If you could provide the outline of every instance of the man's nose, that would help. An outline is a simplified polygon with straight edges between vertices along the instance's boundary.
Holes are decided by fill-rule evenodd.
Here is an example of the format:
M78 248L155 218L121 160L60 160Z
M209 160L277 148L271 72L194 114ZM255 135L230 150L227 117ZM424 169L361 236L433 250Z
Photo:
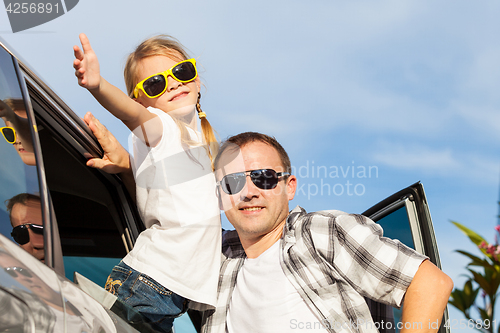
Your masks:
M30 236L30 241L33 247L39 249L43 249L44 247L44 243L43 234L41 235L34 233L31 229L29 230Z
M258 197L260 194L260 190L253 182L250 175L246 175L246 182L244 187L241 192L240 196L243 198L247 198L250 199L253 197Z

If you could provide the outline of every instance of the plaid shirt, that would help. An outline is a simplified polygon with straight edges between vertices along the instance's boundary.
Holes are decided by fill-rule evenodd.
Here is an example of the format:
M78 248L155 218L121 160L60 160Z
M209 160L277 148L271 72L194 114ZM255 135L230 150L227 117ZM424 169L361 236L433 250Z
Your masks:
M399 308L406 291L421 262L427 258L395 240L384 238L380 226L364 216L348 214L335 210L309 213L297 206L289 215L283 232L280 256L280 264L286 276L326 329L330 332L377 332L365 297ZM223 259L220 272L218 290L218 299L216 309L204 312L202 332L226 333L226 317L237 276L246 256L235 230L223 235Z

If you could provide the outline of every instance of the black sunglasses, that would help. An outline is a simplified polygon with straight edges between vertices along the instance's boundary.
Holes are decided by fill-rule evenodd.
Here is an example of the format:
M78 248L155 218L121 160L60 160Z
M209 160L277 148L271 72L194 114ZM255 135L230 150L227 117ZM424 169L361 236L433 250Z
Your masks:
M26 269L19 267L16 266L12 267L8 267L4 268L4 271L14 278L16 278L18 277L18 273L26 277L31 278L33 277L31 273Z
M30 241L29 232L28 228L32 230L35 234L39 235L43 235L44 230L43 226L29 223L21 225L20 225L13 228L11 235L16 242L20 245L24 245Z
M254 170L229 174L223 177L220 181L216 184L221 187L224 192L231 195L236 194L241 191L244 187L246 183L246 177L249 175L254 185L261 189L268 190L274 189L277 185L281 177L289 176L291 174L287 172L277 172L271 169L260 169Z

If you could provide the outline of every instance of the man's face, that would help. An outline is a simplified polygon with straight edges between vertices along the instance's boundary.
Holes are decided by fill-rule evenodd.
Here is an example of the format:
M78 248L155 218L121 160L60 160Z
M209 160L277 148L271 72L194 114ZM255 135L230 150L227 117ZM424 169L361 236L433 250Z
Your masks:
M39 202L35 200L29 199L25 205L21 203L17 203L12 207L11 216L11 222L13 227L29 223L38 225L42 225L41 207ZM43 262L44 260L44 244L43 235L35 234L28 226L29 238L29 242L20 246L25 250Z
M296 188L296 176L282 177L275 188L270 190L261 189L254 185L251 178L247 175L245 187L239 192L232 195L226 193L219 187L219 191L221 202L221 207L225 212L226 216L238 233L241 240L257 240L270 232L282 229L289 212L288 201L293 199ZM273 147L261 142L252 142L237 150L229 148L221 155L216 172L217 181L221 180L224 175L251 170L266 169L272 169L278 172L285 172L278 153Z

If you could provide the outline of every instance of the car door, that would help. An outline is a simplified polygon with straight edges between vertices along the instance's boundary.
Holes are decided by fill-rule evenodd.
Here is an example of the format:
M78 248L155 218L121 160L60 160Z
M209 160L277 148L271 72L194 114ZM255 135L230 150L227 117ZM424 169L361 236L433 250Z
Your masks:
M119 178L85 167L85 161L91 156L100 156L102 152L83 122L46 86L0 42L0 125L2 132L0 143L0 235L0 284L1 312L0 331L11 330L26 332L42 331L75 332L134 332L137 331L69 281L76 270L102 286L111 269L131 248L141 229L142 223ZM119 313L134 319L135 326L146 332L153 330L133 311L121 305Z
M45 232L43 236L44 254L39 254L37 259L44 260L45 264L72 280L75 269L102 286L112 268L132 247L143 225L132 202L119 177L86 167L85 163L89 157L102 156L102 150L84 123L35 75L2 47L2 70L5 74L3 92L6 96L0 96L5 109L12 114L4 127L16 127L17 138L15 143L2 142L5 169L1 176L5 178L4 194L1 202L9 203L19 193L29 197L29 204L40 208L37 219L43 220ZM9 207L3 207L4 233L9 238ZM31 239L39 239L33 233L34 228L29 228ZM96 277L96 272L102 271L101 277ZM15 172L19 173L16 178L12 177ZM41 244L36 244L37 250Z
M22 149L23 154L15 148L21 146L18 142L10 143L6 140L0 144L0 152L3 156L0 162L0 233L14 241L11 235L13 227L8 204L14 205L15 199L27 201L30 206L36 205L38 209L32 209L44 230L43 235L33 233L41 229L35 226L22 231L29 240L24 247L35 245L31 252L62 276L74 281L75 272L97 285L92 290L102 287L112 269L132 248L139 234L144 228L135 205L119 176L106 173L86 166L86 161L91 157L100 157L103 153L97 141L86 125L44 82L16 57L0 38L0 102L7 101L12 104L12 113L23 115L26 123L21 132L25 138L29 137L29 149ZM108 307L141 331L150 330L140 315L120 302ZM194 331L186 315L177 320L185 330ZM0 119L0 127L12 127L10 122L5 126ZM88 293L97 299L96 294Z
M381 225L384 231L384 237L397 239L407 246L416 250L416 251L429 257L430 261L440 268L441 268L438 249L430 213L425 194L423 185L418 182L390 196L362 213L362 215L366 216ZM401 309L390 308L379 304L371 307L373 317L394 318L393 324L386 324L384 328L379 331L383 332L399 332L398 323L401 317ZM449 332L449 328L444 327L443 323L447 323L448 313L446 308L441 327L439 329L440 333ZM435 323L421 323L425 325L433 324L437 326ZM380 321L379 326L384 326Z

